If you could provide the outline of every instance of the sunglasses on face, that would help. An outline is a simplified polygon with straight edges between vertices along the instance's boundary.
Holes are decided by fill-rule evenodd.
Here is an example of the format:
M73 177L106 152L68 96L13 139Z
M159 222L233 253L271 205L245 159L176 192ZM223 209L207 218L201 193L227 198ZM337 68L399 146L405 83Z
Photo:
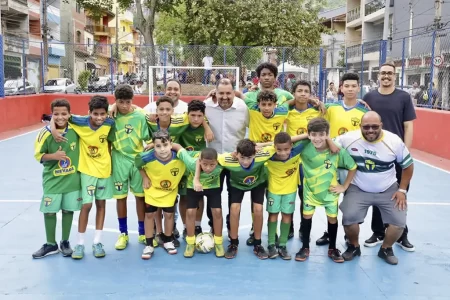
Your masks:
M362 126L363 130L370 130L370 129L374 130L378 130L380 127L380 125L362 125L361 128Z

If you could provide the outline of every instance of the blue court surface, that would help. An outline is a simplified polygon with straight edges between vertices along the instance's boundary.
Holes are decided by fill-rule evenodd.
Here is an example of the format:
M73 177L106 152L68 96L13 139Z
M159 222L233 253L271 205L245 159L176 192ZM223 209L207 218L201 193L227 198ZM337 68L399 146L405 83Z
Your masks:
M41 166L33 159L33 144L37 131L18 137L0 142L1 189L0 206L0 299L259 299L450 299L450 225L448 221L450 214L450 174L417 162L409 196L408 224L410 228L410 240L416 247L416 252L408 253L395 245L394 250L399 259L399 266L390 266L377 257L378 248L362 248L363 255L353 261L340 264L333 263L327 256L327 247L316 247L315 241L327 227L324 209L319 209L314 217L310 258L306 262L284 261L280 259L260 261L253 255L252 248L245 245L251 223L249 194L245 198L241 215L239 255L234 260L218 259L213 254L197 254L191 259L183 258L184 240L177 255L171 256L159 247L150 261L143 261L140 256L143 246L137 243L137 225L133 197L129 200L128 219L130 234L130 244L126 250L118 251L113 248L118 236L118 225L114 200L108 201L103 241L107 255L101 259L95 259L89 249L94 235L95 208L91 213L86 239L86 256L82 261L77 261L57 255L34 261L30 255L45 243L43 215L38 211L41 194ZM295 213L296 237L288 242L288 248L294 256L301 246L298 236L299 213ZM366 221L361 227L360 244L370 235L370 210ZM340 250L345 251L343 229L340 225L338 240ZM77 238L76 213L72 230L71 241L74 247ZM263 242L267 247L267 229L264 225ZM203 231L209 230L206 215L203 221ZM59 222L57 234L57 240L61 235ZM223 205L226 214L226 201L224 196ZM182 230L181 219L177 227ZM224 239L225 247L229 243Z

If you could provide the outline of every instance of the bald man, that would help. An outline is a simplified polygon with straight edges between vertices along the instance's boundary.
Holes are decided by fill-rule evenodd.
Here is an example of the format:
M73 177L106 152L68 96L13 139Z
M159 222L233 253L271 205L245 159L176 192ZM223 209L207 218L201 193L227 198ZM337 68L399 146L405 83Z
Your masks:
M342 255L346 261L351 261L354 257L362 255L359 243L359 224L363 223L370 206L377 206L381 213L383 222L389 225L386 231L385 237L377 255L391 265L398 265L398 260L393 251L392 246L401 236L406 225L407 195L406 189L413 175L413 160L405 144L397 135L382 129L381 117L375 111L369 111L361 118L361 134L357 131L349 132L336 138L335 142L348 151L357 164L357 171L351 185L347 190L340 208L343 214L342 221L346 235L349 241L348 249ZM397 182L395 162L402 167L402 178L400 183Z

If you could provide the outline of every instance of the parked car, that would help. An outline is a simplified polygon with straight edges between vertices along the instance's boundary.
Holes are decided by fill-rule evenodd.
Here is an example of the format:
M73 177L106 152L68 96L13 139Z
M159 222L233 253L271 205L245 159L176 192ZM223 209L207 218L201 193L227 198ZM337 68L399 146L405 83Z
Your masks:
M95 81L91 82L88 86L88 91L91 92L99 92L103 91L106 92L111 91L115 86L115 82L111 83L111 78L107 76L100 76L97 81Z
M25 80L25 90L24 87L24 83L23 79L16 79L14 80L7 80L4 84L4 86L5 96L20 95L36 94L36 88L27 81L29 80Z
M78 90L76 86L72 81L71 79L67 78L56 78L54 79L49 79L45 84L42 91L44 93L78 93Z

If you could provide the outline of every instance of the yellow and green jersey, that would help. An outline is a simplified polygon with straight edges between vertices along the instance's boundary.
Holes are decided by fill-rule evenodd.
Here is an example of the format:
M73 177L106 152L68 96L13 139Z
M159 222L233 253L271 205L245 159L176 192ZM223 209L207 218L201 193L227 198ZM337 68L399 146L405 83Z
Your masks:
M277 98L277 105L280 106L284 104L286 102L295 98L292 94L285 90L277 88L276 88L272 91L276 94ZM246 93L245 94L245 102L249 107L252 106L257 105L257 97L260 92L260 90L256 91L254 91Z
M273 115L269 118L264 117L259 108L258 105L254 105L251 107L249 107L249 139L257 143L264 143L273 141L276 134L280 132L284 129L284 123L288 116L288 109L283 106L275 108Z
M231 154L229 153L220 154L218 158L219 164L225 169L230 170L230 182L232 186L238 189L246 191L251 189L267 181L267 176L265 168L265 164L275 152L274 146L268 146L257 152L255 157L251 165L247 168L243 168L240 164L238 160L233 158Z
M334 138L347 132L360 129L361 119L364 114L368 111L365 106L358 102L354 107L348 108L345 107L343 101L338 101L340 102L326 104L327 111L326 118L330 124L330 137Z
M172 156L170 160L162 163L156 156L154 150L146 152L143 152L135 156L135 165L137 169L143 169L151 181L151 187L144 190L146 203L158 207L172 207L175 201L178 193L178 186L185 172L186 168L182 160L178 158L176 152L172 150Z
M320 113L318 109L312 106L308 105L308 108L302 111L296 109L295 106L290 106L288 116L286 122L287 126L286 127L286 132L291 136L293 136L307 133L307 128L308 122L314 118L319 117Z
M113 143L113 151L118 151L126 157L133 161L136 155L144 151L143 142L150 140L149 132L145 115L137 110L125 115L118 113L115 119L115 123L110 132L107 140Z
M267 162L268 178L268 191L274 194L279 195L285 195L295 193L300 183L299 174L300 156L303 149L311 142L308 140L304 140L299 142L295 143L291 151L289 158L285 161L277 160L276 154L271 157Z
M329 191L330 186L338 185L337 176L337 169L341 168L349 170L353 170L357 167L353 159L345 149L341 149L339 153L333 154L328 150L318 152L311 142L304 149L301 154L302 164L304 176L303 187L304 193L304 197L313 203L317 203L319 205L325 203L331 203L337 201L339 195Z
M61 143L57 143L54 139L48 126L41 129L36 138L34 148L34 156L37 161L43 164L43 190L44 194L62 194L80 190L80 173L78 172L79 152L79 137L70 125L65 129L60 131L67 140L67 142ZM50 160L48 161L42 161L42 157L46 154L52 154L58 151L60 146L65 153L66 153L67 159L63 161Z
M192 189L194 188L193 182L194 180L197 160L199 159L200 153L199 151L187 151L183 149L178 152L178 157L185 163L187 172L188 173L187 180L187 188ZM212 172L208 174L204 172L201 172L200 177L200 181L204 189L212 189L220 187L220 175L223 169L219 164Z
M180 137L189 126L189 122L188 115L186 114L181 114L183 115L172 116L171 118L171 122L167 130L171 136L172 142L177 143L179 143L180 139ZM159 120L154 121L156 122L151 122L147 119L148 129L149 127L150 138L152 137L154 133L160 130Z
M101 126L95 129L91 127L90 116L78 116L72 115L69 122L74 130L78 135L80 140L80 147L79 170L81 173L98 178L109 178L111 174L111 156L109 151L108 138L110 131L114 125L114 119L107 118Z
M189 125L185 130L180 137L180 145L188 151L200 151L206 148L206 141L204 137L205 133L204 127L202 125L198 126L200 127L194 128Z

